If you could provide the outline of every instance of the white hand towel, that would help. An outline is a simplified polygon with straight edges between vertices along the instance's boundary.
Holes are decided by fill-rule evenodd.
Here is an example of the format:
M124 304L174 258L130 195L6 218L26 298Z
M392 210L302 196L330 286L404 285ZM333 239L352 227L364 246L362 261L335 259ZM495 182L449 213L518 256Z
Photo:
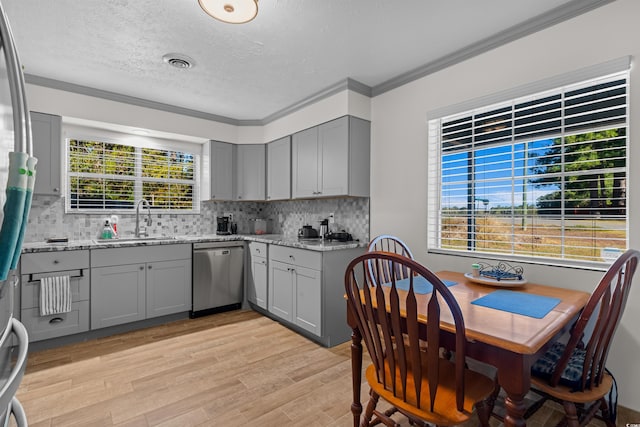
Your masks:
M71 299L70 278L67 274L66 276L55 276L42 278L40 281L40 315L45 316L55 314L67 313L71 311Z

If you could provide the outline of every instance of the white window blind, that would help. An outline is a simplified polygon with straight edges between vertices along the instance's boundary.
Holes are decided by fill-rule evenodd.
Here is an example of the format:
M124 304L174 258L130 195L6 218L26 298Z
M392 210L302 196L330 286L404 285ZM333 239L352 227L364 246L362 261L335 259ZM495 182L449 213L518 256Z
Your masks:
M125 144L84 139L68 139L67 144L67 210L71 212L122 211L134 209L136 202L143 198L150 202L152 209L161 211L190 213L199 211L198 201L197 168L198 155L188 152L155 148L138 147Z
M627 248L627 99L628 71L586 81L429 121L430 195L429 208L429 247L433 249L584 261L603 261L603 255Z

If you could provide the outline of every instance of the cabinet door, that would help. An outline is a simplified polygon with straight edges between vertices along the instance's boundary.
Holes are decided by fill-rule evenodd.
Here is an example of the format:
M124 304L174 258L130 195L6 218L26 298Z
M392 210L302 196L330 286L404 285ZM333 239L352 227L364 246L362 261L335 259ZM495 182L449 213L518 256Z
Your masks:
M295 300L294 304L295 320L295 324L319 336L321 335L321 275L320 271L301 267L295 267Z
M290 137L286 137L267 144L267 200L285 200L291 198L291 144Z
M318 154L318 127L314 127L294 134L292 138L292 187L293 198L299 198L318 197L318 192L319 159Z
M291 265L276 261L270 260L269 265L269 287L268 310L276 316L291 322L293 321L293 303L294 281L294 271Z
M91 330L145 319L145 263L107 267L91 268Z
M248 300L258 306L266 310L267 308L267 282L268 276L267 259L262 257L252 257L251 262L251 271L248 283Z
M210 159L211 169L210 173L211 185L211 199L220 200L233 200L234 193L233 189L234 177L234 144L215 141L211 141L210 150Z
M191 260L185 260L165 261L146 264L146 317L151 318L176 313L185 312L191 310Z
M321 162L319 178L320 185L318 190L320 196L330 196L345 195L349 194L349 118L346 116L319 126L318 141Z
M265 200L265 144L253 144L251 145L239 145L237 148L237 200Z
M37 173L37 178L35 183L34 194L40 194L60 196L61 176L61 117L42 113L30 112L33 143L34 157L38 158L38 162L36 167Z

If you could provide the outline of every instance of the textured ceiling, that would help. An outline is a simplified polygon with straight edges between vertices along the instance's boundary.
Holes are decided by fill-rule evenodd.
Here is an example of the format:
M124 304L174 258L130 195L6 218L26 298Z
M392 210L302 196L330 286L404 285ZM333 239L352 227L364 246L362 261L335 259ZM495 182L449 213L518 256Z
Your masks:
M277 0L260 0L258 17L250 23L238 25L221 23L206 15L195 0L0 0L5 7L26 74L40 79L69 83L238 120L264 120L323 90L349 78L380 91L408 73L463 52L491 48L491 42L518 33L520 27L529 32L575 15L606 2L601 0ZM194 58L195 66L187 70L176 69L163 62L162 57L172 51Z

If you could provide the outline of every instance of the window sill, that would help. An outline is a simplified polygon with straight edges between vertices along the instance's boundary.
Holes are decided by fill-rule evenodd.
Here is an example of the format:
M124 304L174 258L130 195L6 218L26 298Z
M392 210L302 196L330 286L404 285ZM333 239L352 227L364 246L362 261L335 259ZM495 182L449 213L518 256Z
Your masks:
M527 264L532 265L539 265L584 270L605 272L609 267L611 263L603 262L596 262L572 260L563 260L551 258L535 257L530 257L518 255L511 255L471 252L442 249L428 249L427 254L434 254L470 258L476 260L503 261L513 263Z

